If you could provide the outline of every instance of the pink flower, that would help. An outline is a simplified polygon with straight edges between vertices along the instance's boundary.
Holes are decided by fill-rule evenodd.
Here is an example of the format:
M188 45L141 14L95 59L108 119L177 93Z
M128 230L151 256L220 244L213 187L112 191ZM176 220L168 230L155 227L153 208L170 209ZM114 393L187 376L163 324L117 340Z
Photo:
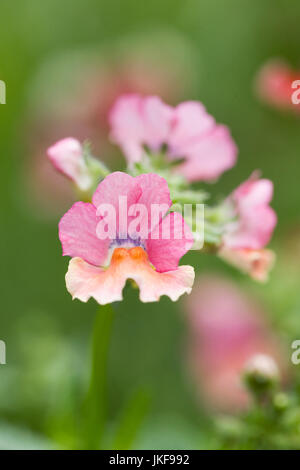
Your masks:
M80 190L84 191L89 190L93 183L92 178L88 170L83 154L83 149L79 141L70 137L71 138L66 138L59 141L49 148L47 152L49 158L56 169L74 182Z
M265 247L268 243L271 237L277 222L276 213L269 205L273 195L273 185L271 181L266 179L259 179L254 175L236 189L228 199L228 202L237 220L227 225L225 234L223 238L224 246L229 249L238 250L248 249L259 250Z
M270 271L274 265L275 259L275 253L271 250L267 249L255 250L242 249L238 250L227 248L224 246L218 251L218 255L225 261L239 269L243 272L247 274L255 280L261 282L266 282L268 279Z
M296 95L299 99L299 92L294 89L293 84L296 81L300 79L300 72L292 69L285 61L278 59L273 59L264 64L259 72L256 81L256 89L258 94L261 99L276 108L283 110L293 110L299 112L300 108L299 103L293 103L292 97L295 92L296 91Z
M122 291L128 278L132 279L139 286L141 302L157 301L163 294L175 301L184 293L190 293L194 278L194 269L190 266L178 266L179 259L192 247L193 238L189 228L179 213L171 213L166 215L171 205L170 195L167 182L156 174L144 174L135 178L125 173L115 172L106 177L98 186L94 194L92 203L76 202L62 218L59 225L59 235L64 254L72 257L66 277L67 288L73 297L85 302L93 296L100 305L122 300ZM104 225L114 222L108 211L104 217L103 207L112 208L115 215L115 238L103 237L99 235ZM133 215L135 207L146 208L146 214L141 210L140 226L146 224L149 230L141 236L138 230L129 230L134 219ZM154 204L164 208L159 219L155 222L149 215ZM170 226L170 237L165 239L162 232ZM120 208L120 203L125 197L127 202L126 208Z
M279 368L281 377L284 381L288 375L288 363L284 359L286 355L279 338L274 335L269 326L262 308L258 305L231 282L217 277L212 276L200 278L193 288L193 292L186 301L186 308L189 327L189 362L192 374L195 380L199 394L209 406L217 411L230 412L236 412L247 408L250 403L250 397L242 383L242 376L245 368L251 360L259 355L268 355L276 362Z
M119 97L110 114L111 134L112 139L122 147L129 164L140 161L144 153L144 146L148 147L152 152L160 152L163 146L167 144L167 155L170 160L179 160L184 158L184 162L178 165L178 170L190 181L202 180L207 181L216 179L226 170L230 169L236 163L237 149L230 135L228 128L222 125L217 125L213 117L208 114L201 103L191 101L183 103L174 108L165 104L157 96L149 96L143 97L136 94L130 94Z

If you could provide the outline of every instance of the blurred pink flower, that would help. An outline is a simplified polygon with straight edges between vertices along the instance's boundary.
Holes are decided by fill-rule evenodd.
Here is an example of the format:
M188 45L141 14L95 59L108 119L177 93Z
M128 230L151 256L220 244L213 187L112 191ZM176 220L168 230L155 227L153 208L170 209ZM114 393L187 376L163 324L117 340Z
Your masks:
M189 327L189 361L199 394L214 411L231 412L237 412L246 409L250 402L250 397L242 382L241 374L246 364L255 356L259 354L265 354L272 357L279 367L281 378L285 379L288 373L287 368L287 363L284 358L282 345L269 328L262 310L251 298L251 300L231 282L218 277L201 277L195 285L192 293L185 302Z
M190 293L194 279L194 269L190 266L178 266L179 259L191 248L193 241L192 234L179 213L166 214L172 204L168 186L164 179L154 174L146 174L135 177L119 172L115 172L106 177L98 186L94 194L92 203L76 202L62 218L59 224L59 235L63 250L63 255L72 256L66 278L67 289L73 297L85 302L92 296L100 305L122 300L122 292L128 278L134 280L140 289L140 300L144 302L158 301L161 295L166 295L175 301L184 293ZM130 224L131 207L136 204L143 205L150 216L152 204L165 204L166 211L153 227L153 220L150 221L148 233L142 238L129 230ZM103 204L110 204L114 209L117 221L125 217L127 230L124 234L124 227L118 221L114 239L99 237L99 225L105 215L98 211ZM120 197L126 197L128 202L127 211L121 213L119 207ZM163 228L170 223L170 239L162 239ZM152 239L150 235L158 227L158 239ZM180 239L175 235L180 228L182 235Z
M221 247L219 249L218 254L222 259L248 274L254 279L258 281L263 282L268 279L269 272L274 265L275 257L273 252L264 248L269 242L277 222L277 217L275 212L269 205L273 195L273 184L270 180L264 179L259 179L254 173L250 178L239 186L228 198L225 203L230 214L232 214L232 221L226 225Z
M263 65L258 74L256 80L256 91L261 99L273 107L283 110L289 110L299 112L300 110L300 103L297 104L292 102L292 96L295 90L292 85L296 80L300 80L300 71L293 70L284 60L276 59L271 59ZM300 99L300 95L298 92L298 96Z
M265 282L268 280L270 271L274 265L275 261L275 254L272 250L266 249L257 250L245 249L231 249L224 246L219 249L218 254L223 260L234 266L257 281L261 282Z
M127 158L129 164L140 161L144 153L144 146L146 146L153 152L159 153L163 146L167 144L167 155L170 160L178 160L185 158L184 162L177 166L178 171L190 181L202 180L207 181L216 179L226 170L230 169L236 163L237 151L236 146L227 127L217 124L212 116L208 114L201 103L191 101L182 103L174 108L163 103L158 96L143 96L136 94L129 94L121 97L117 100L110 114L111 134L112 139L121 146Z
M259 179L254 175L243 183L229 196L228 201L232 207L237 220L228 225L223 240L225 247L232 249L249 249L258 250L264 248L269 242L277 222L276 212L269 206L273 195L273 184L270 180L264 179Z

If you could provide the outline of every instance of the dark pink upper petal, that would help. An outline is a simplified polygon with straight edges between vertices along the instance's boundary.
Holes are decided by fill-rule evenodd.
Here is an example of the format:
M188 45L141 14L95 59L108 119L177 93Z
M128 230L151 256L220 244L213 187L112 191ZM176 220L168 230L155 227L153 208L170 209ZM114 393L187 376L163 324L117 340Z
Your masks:
M148 217L148 230L153 229L158 224L168 211L172 204L170 197L170 193L168 185L166 180L162 177L156 174L152 173L144 174L135 177L135 180L143 190L139 198L138 203L143 205L147 211ZM161 208L158 219L154 216L153 212L158 205Z
M143 213L148 220L141 217L141 223L145 223L146 233L150 230L152 222L152 210L155 205L159 206L163 209L160 213L159 217L156 223L165 215L172 204L169 189L165 179L155 174L143 174L136 177L135 178L125 173L119 172L115 172L105 178L99 185L93 197L93 204L97 209L103 204L110 204L114 207L116 216L116 226L119 227L119 215L125 221L123 225L130 229L130 222L138 215L130 210L138 207L136 205L143 205ZM122 236L126 235L121 228ZM124 201L126 197L126 206Z
M97 215L104 217L103 224L110 223L110 238L118 238L125 239L128 235L128 230L132 217L129 216L131 207L137 203L142 193L142 189L134 177L122 172L114 172L106 177L98 186L93 196L93 203L97 210ZM101 221L98 234L100 237L100 229Z
M146 243L146 249L149 259L156 269L160 272L175 270L178 266L179 261L184 254L193 246L193 234L181 215L175 211L169 214L161 221L159 229L159 239L151 239L152 233ZM170 237L163 239L163 234L167 235L169 231ZM170 231L167 230L170 226Z
M79 257L91 264L96 265L100 265L104 263L108 253L109 240L99 240L96 235L96 229L99 219L96 215L96 209L91 203L77 202L70 209L61 219L59 225L59 236L63 250L63 256L67 255L73 257Z
M220 177L223 172L234 166L237 156L237 148L233 140L227 127L222 125L216 125L211 131L186 145L185 154L186 160L177 170L184 174L189 181L195 181L199 180L206 181L214 180Z
M98 186L93 196L92 202L97 209L101 204L112 204L117 212L118 213L120 197L122 196L127 198L127 202L128 206L137 202L142 192L142 191L135 178L126 173L122 172L114 172L107 176Z

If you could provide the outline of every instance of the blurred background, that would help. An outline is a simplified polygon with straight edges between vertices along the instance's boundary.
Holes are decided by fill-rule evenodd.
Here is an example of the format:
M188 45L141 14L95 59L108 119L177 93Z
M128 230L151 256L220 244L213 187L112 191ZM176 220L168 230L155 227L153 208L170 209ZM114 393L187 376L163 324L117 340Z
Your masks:
M300 367L291 364L291 341L300 338L300 250L299 183L300 115L288 105L279 106L258 90L258 72L270 60L279 58L287 63L293 77L300 79L300 3L293 0L263 0L248 2L237 0L171 0L144 2L136 0L43 0L16 0L13 7L10 1L1 0L0 78L7 86L6 105L0 105L0 187L2 204L0 337L7 346L7 365L0 365L0 448L76 448L76 428L81 411L80 402L89 377L91 337L97 306L92 300L86 305L71 300L63 282L68 260L62 257L56 224L74 199L64 180L52 170L45 154L47 147L61 137L90 138L94 152L113 169L126 168L120 153L108 140L107 112L118 95L128 91L157 94L171 104L190 99L201 100L217 121L228 125L239 148L238 164L210 188L215 199L226 195L257 168L275 184L274 207L280 219L271 245L277 254L277 264L267 285L259 285L209 254L190 252L184 261L195 266L199 276L194 293L176 304L164 298L157 304L140 304L136 290L127 288L125 300L117 306L109 354L104 447L179 449L224 447L224 425L216 425L219 415L236 416L248 409L250 397L238 382L243 361L256 352L270 354L278 364L284 386L297 391ZM300 411L292 444L279 442L278 446L300 446ZM210 302L212 298L223 298L222 302ZM217 353L211 343L219 345Z

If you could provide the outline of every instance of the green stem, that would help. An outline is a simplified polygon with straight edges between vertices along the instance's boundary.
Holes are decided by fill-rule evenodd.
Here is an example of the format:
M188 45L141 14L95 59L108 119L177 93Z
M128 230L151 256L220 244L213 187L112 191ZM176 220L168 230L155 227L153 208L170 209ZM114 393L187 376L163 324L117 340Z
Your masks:
M111 448L118 450L127 450L131 449L135 441L143 423L148 411L150 402L150 394L143 388L138 388L130 399L124 409L121 417L120 417L113 443Z
M103 436L105 425L107 374L107 365L110 341L114 316L114 310L111 305L101 306L96 316L93 332L92 347L92 361L90 383L86 398L83 407L83 444L85 448L92 449L99 449L103 444Z

